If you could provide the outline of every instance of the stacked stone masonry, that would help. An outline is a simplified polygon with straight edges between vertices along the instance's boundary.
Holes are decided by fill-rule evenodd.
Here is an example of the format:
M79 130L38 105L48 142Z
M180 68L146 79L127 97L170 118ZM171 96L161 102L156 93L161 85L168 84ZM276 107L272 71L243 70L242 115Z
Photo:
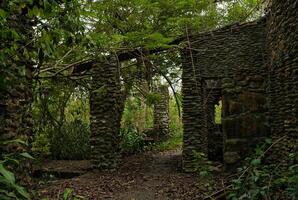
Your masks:
M115 168L119 160L119 118L120 113L119 112L120 108L119 99L121 99L121 95L120 86L118 80L118 69L116 64L111 63L101 62L102 63L97 63L92 66L92 90L90 98L90 107L91 117L90 121L91 125L91 131L92 133L90 141L91 147L91 161L94 168L103 169L108 169Z
M193 151L206 153L211 160L219 160L224 159L226 165L235 164L252 149L255 142L260 140L269 134L268 120L266 116L268 109L266 94L266 88L267 84L265 78L267 73L266 64L267 55L265 50L266 44L266 19L261 19L254 22L243 24L238 24L213 31L209 33L203 33L190 38L190 48L186 48L183 53L183 75L182 79L183 89L183 112L184 134L183 165L185 170L191 169L193 160L192 155ZM220 133L220 128L216 127L214 123L214 106L221 98L223 102L222 123L223 133Z
M182 82L183 102L184 139L183 160L183 168L188 171L192 166L192 151L198 151L209 154L210 159L214 158L214 155L223 153L223 157L225 164L229 169L235 167L260 142L267 136L272 136L274 140L284 136L283 140L275 147L271 157L275 160L283 160L279 162L288 163L289 152L297 152L297 146L296 142L298 135L297 119L298 113L298 24L298 0L288 0L284 1L272 0L267 16L262 19L249 23L232 25L207 33L202 33L189 38L189 47L182 52L183 70ZM214 129L213 118L213 101L220 95L223 103L222 116L223 136L216 138L221 141L214 144L215 133L218 129ZM221 145L223 140L223 148Z
M270 122L273 138L277 139L283 136L284 137L283 141L278 143L272 151L270 159L279 162L286 166L290 161L289 156L289 152L297 152L297 146L298 130L298 0L287 0L283 1L273 0L271 7L271 11L268 16L267 27L268 31L267 35L268 55L269 53L268 66L269 77L268 75L269 85L268 89L270 100Z
M33 45L28 41L32 41L34 31L32 27L33 26L32 19L26 15L26 9L22 9L22 12L16 12L7 17L7 24L10 29L14 30L21 35L25 33L26 37L22 41L18 41L17 45L25 47L21 50L16 51L14 56L12 57L8 51L1 52L1 56L5 55L5 62L0 62L0 77L1 81L0 88L0 141L6 141L16 139L21 139L26 142L32 138L33 121L31 113L32 93L32 67L34 63L31 57L25 56L24 52L33 50ZM5 146L7 145L0 146L0 154L6 152L13 153L13 152L22 150L21 146L16 144L12 144ZM7 40L6 36L0 38L0 49L13 49L14 42ZM0 5L5 9L6 3L1 1ZM5 149L1 149L5 147Z
M235 24L210 32L190 36L187 47L181 52L183 71L182 78L184 139L183 152L183 166L186 171L193 169L193 151L205 153L212 160L224 160L226 167L233 166L242 160L254 147L258 143L270 135L274 138L284 137L283 142L275 146L275 151L271 154L273 161L288 157L288 152L297 152L297 146L293 141L297 141L298 133L298 33L298 0L272 0L267 16L259 20L243 24ZM91 158L94 168L115 168L119 159L119 126L123 105L120 87L118 70L116 62L98 62L92 66L92 90L90 99L91 113L91 129L92 133L91 142L92 149ZM12 84L0 92L0 141L30 135L33 127L32 118L30 112L30 105L32 98L31 71L32 61L24 59L18 63L11 62L8 66L1 68L1 72ZM214 122L214 105L221 99L223 104L222 115L222 131ZM28 29L28 21L23 17L18 18L23 21L11 24L21 33ZM164 130L168 130L168 121L163 116L166 112L160 114L156 113L156 118L161 118L163 123L156 125ZM1 41L2 46L8 45L6 41ZM288 159L284 159L280 162L288 163ZM9 68L10 72L3 70ZM164 107L155 110L162 110Z
M32 136L32 132L33 122L31 114L31 103L32 99L31 82L30 72L28 70L27 76L22 76L18 73L18 69L16 67L14 73L6 74L6 71L2 73L8 75L5 77L15 84L8 85L4 90L0 92L1 99L0 100L0 141L6 141L18 138L22 139L25 141ZM5 151L11 152L12 150L6 149ZM11 70L13 67L11 65Z
M157 87L155 92L159 95L157 96L160 97L154 105L154 111L153 115L154 119L154 130L158 135L158 139L163 139L168 138L169 134L169 93L168 86L166 85L161 85Z

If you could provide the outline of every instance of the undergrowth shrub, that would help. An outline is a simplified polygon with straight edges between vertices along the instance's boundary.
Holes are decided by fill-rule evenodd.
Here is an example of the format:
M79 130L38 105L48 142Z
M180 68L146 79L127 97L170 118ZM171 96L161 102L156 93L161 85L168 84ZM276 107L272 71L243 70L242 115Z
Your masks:
M183 142L182 133L179 133L179 132L172 135L165 141L164 141L154 144L153 149L157 151L164 151L174 149L181 149L182 147Z
M263 163L262 160L265 156L269 145L272 147L270 138L262 145L257 147L255 154L245 159L246 161L244 166L238 169L240 174L240 176L232 181L232 189L228 195L228 199L235 200L248 200L269 199L267 200L276 199L286 199L293 200L298 198L298 164L289 165L289 168L280 167L280 163L270 163L272 164ZM298 157L297 152L289 154L289 158L297 161Z
M175 138L182 138L183 130L183 128L181 116L179 116L179 113L177 107L176 102L174 98L175 97L171 97L170 99L169 106L169 127L170 135ZM179 102L180 104L182 103L180 102Z
M205 176L209 176L210 174L210 166L212 163L213 162L209 161L207 157L204 153L195 151L193 149L193 162L195 171L201 176L203 177Z
M135 153L140 152L144 150L144 135L140 133L135 130L131 129L121 129L120 133L121 137L121 143L120 145L122 153L127 154Z
M19 146L27 146L27 144L21 140L11 140L9 141L0 141L0 151L1 149L0 158L0 199L3 200L12 200L19 199L30 200L31 198L25 187L24 187L19 184L19 180L16 176L20 171L24 174L23 163L24 161L28 159L33 159L33 157L29 154L25 152L9 153L4 153L4 147L11 144Z
M201 182L208 191L212 191L214 183L213 178L211 171L211 168L212 162L208 160L207 155L201 152L198 152L194 150L192 151L193 155L193 163L195 171L200 177L200 180Z
M34 139L32 143L32 151L37 154L41 156L49 156L50 154L50 140L46 132L40 132L36 134L35 133Z
M85 123L80 120L76 120L72 122L67 122L59 128L53 130L53 131L50 143L50 147L52 155L55 159L70 159L75 160L86 159L90 150L89 140L91 135L89 125Z

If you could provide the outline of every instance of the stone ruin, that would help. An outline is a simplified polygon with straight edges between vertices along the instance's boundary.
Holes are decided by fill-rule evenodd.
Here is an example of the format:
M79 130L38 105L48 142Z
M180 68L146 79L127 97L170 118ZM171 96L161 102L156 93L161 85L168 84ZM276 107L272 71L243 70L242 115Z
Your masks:
M297 146L293 144L298 135L297 122L298 108L298 45L298 21L298 1L290 0L285 2L277 1L272 2L271 9L267 16L259 20L243 24L235 24L212 31L191 36L186 42L187 46L182 52L183 72L182 78L184 138L183 161L183 167L186 171L193 169L193 151L202 152L208 155L209 159L218 161L222 160L227 168L232 169L260 143L266 137L270 136L274 138L286 135L285 140L280 149L286 148L286 151L276 151L279 159L287 157L287 153L297 151ZM220 98L222 102L222 132L214 123L214 105Z
M298 0L289 0L282 2L275 0L270 7L271 9L265 17L252 22L227 26L213 31L190 36L185 42L187 47L181 52L183 72L182 77L183 109L184 140L183 151L183 167L185 171L193 171L193 151L205 153L210 160L224 162L226 169L233 169L248 155L253 152L254 148L268 136L275 138L285 135L284 140L272 154L274 159L286 158L289 152L297 152L297 146L292 142L297 139L298 133L297 125L298 83L297 73L298 69L298 36L297 32ZM95 92L91 94L91 127L93 134L91 141L93 151L92 158L96 166L113 166L117 153L118 144L117 140L118 130L116 125L119 121L117 111L118 103L117 69L116 65L109 64L109 68L101 66L94 66L93 76L94 92L102 87L109 92L103 95ZM214 107L221 99L222 103L222 125L215 124ZM281 162L287 163L287 159Z
M288 152L297 152L297 146L295 142L298 136L298 39L298 0L288 0L284 1L274 0L266 17L256 21L243 24L236 24L213 31L191 36L187 42L187 47L181 52L183 64L183 73L182 77L184 138L183 155L183 168L187 171L192 169L193 151L204 152L210 160L223 161L227 167L237 165L245 156L251 152L255 145L268 136L275 138L283 136L283 142L278 145L271 156L273 160L281 160L287 165ZM119 160L119 137L120 115L123 105L119 82L118 68L115 60L114 62L100 62L92 64L92 90L90 99L91 113L91 129L92 133L91 142L92 149L91 160L94 168L114 168ZM15 84L5 91L1 91L0 112L1 125L0 130L0 139L11 139L23 134L31 136L32 124L30 113L30 104L32 96L31 85L31 73L28 66L28 78L18 79L18 72L11 76ZM214 106L221 99L223 104L222 115L222 125L215 125L214 120Z
M265 19L254 22L240 25L233 25L207 33L203 33L195 36L190 37L190 43L189 47L183 51L183 73L182 77L184 140L185 147L183 152L185 169L190 168L193 162L192 157L193 151L203 152L212 160L220 161L223 159L226 164L233 164L237 162L244 156L244 152L249 149L255 144L269 134L269 126L266 114L268 107L266 99L266 78L267 71L266 66L267 52L264 51L265 47L266 28ZM221 99L222 101L222 128L216 127L214 121L214 106Z

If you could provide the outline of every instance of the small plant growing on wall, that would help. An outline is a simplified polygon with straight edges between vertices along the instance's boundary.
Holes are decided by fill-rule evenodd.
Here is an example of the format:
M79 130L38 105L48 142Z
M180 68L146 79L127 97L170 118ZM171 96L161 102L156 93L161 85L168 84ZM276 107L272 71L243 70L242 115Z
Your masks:
M193 161L195 171L198 173L204 183L204 187L206 187L210 192L213 188L212 186L213 184L211 170L211 168L212 162L208 160L206 155L205 154L201 152L193 151L193 153L194 163Z

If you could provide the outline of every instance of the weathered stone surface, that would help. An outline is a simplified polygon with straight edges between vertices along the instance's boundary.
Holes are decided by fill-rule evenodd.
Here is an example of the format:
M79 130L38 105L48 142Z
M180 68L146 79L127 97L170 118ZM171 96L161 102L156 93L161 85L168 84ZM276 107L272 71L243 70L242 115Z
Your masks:
M264 50L266 46L266 19L261 19L254 22L243 24L237 24L219 29L208 33L199 34L190 38L190 45L191 51L188 47L182 52L183 66L182 87L183 97L184 148L183 151L183 157L184 169L191 167L193 149L208 154L208 158L218 160L219 157L227 159L227 163L237 162L243 156L250 151L251 144L254 139L267 135L267 118L265 117L267 110L267 102L265 90L267 83L265 79L267 72L266 64L267 54ZM223 107L222 120L223 134L219 134L219 130L214 125L214 104L222 97ZM247 138L247 149L235 148L230 152L228 140L233 139L241 143L241 138Z
M169 93L168 86L166 85L159 85L155 92L159 95L160 99L154 104L154 111L153 115L154 119L154 132L158 133L157 134L157 139L166 139L169 135Z
M222 116L224 147L224 158L226 165L230 166L237 163L253 149L255 144L259 143L264 137L269 135L271 130L273 139L277 139L283 136L283 140L276 144L272 151L269 161L280 160L280 163L289 164L289 152L297 152L297 146L295 142L298 137L298 93L298 25L298 0L288 0L284 1L272 0L266 18L250 23L227 26L209 33L198 34L190 38L190 48L185 49L182 55L183 61L183 94L185 99L183 104L184 114L184 156L185 168L190 166L191 158L190 150L195 150L203 152L211 152L205 148L209 137L211 141L212 130L210 122L210 109L211 101L208 102L210 85L214 85L214 89L221 89L223 105ZM210 84L203 85L204 80L209 79L221 79L221 86Z
M92 68L92 90L90 99L91 125L90 125L92 135L90 140L91 148L91 162L93 168L104 169L112 169L116 167L119 160L119 117L121 108L120 104L119 99L121 99L120 88L118 81L117 65L111 63L107 63L103 62L95 64Z
M269 76L268 74L269 84L268 90L270 97L270 123L274 140L283 136L286 137L272 149L271 157L267 160L276 161L285 165L290 164L289 159L289 153L293 152L297 152L297 145L294 144L298 137L298 78L298 32L298 0L287 0L283 1L273 0L271 5L267 23L268 30L267 37L268 49L269 55L268 64Z
M0 77L1 81L0 88L0 141L14 139L18 138L28 142L32 136L32 131L33 125L31 113L32 93L32 71L31 73L33 63L32 58L28 58L24 53L33 49L31 42L33 37L32 19L27 15L25 13L25 7L22 12L14 13L6 18L7 26L21 35L19 37L25 37L18 41L17 46L22 47L23 46L22 50L16 51L14 56L11 56L10 51L5 51L1 52L1 56L4 56L5 62L0 62ZM1 51L4 49L13 49L14 42L7 40L6 36L0 38L0 47ZM15 144L11 144L12 148L8 145L7 149L3 149L3 146L0 146L0 152L3 153L7 151L11 153L16 150L21 151L20 145L17 149ZM2 7L6 5L5 3L1 3Z

